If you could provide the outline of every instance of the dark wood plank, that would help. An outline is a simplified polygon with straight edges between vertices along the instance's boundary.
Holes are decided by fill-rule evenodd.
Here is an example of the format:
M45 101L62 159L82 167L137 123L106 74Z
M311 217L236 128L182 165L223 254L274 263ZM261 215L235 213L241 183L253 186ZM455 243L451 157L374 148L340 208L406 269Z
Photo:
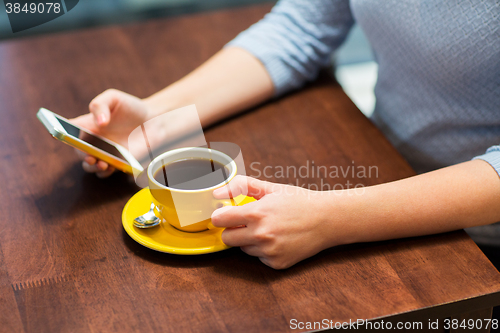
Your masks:
M489 308L474 311L457 316L451 318L451 322L450 333L469 332L472 330L479 333L489 333L491 330L492 324L491 322L493 309ZM455 328L453 320L456 320L456 328ZM494 326L497 328L498 323Z
M25 332L63 332L67 331L78 332L89 332L88 320L85 317L84 307L78 294L76 293L74 280L67 277L37 280L13 285L17 305L23 321Z
M3 253L0 246L0 313L5 314L1 316L2 330L9 332L25 332L20 315L20 313L16 307L16 302L13 288L12 287L5 263Z
M138 189L132 181L121 173L103 181L83 173L72 149L52 140L34 116L41 105L70 118L86 112L88 103L95 95L111 87L144 97L180 78L208 58L239 32L264 15L270 7L266 5L117 27L87 30L0 43L0 157L2 164L0 202L0 321L11 331L106 331L237 332L288 331L291 318L303 321L372 319L433 309L442 316L460 314L464 309L448 305L462 303L473 308L483 299L499 305L500 275L464 232L368 244L358 244L329 249L285 271L274 271L236 249L195 257L175 256L146 249L132 240L122 229L120 218L123 206ZM411 176L415 173L377 129L358 110L330 78L324 77L303 90L267 104L210 128L206 133L208 141L232 141L242 148L248 175L257 176L267 167L316 165L344 167L361 166L377 168L370 178L350 173L338 177L278 175L274 172L268 180L314 187L371 185Z

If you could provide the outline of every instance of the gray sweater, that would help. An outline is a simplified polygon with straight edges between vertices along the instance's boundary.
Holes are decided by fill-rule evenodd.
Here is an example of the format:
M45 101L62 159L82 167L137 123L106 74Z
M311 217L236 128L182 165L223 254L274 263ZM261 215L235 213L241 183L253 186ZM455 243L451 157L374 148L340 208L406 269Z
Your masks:
M424 172L476 158L485 160L500 174L500 81L500 1L496 0L293 0L281 0L265 18L237 36L229 45L241 47L254 54L264 65L272 78L277 96L299 87L316 76L320 68L329 63L331 53L343 42L355 21L361 26L371 43L379 68L378 79L375 90L377 101L372 120L418 172ZM467 231L475 240L482 243L500 245L500 226L492 225Z

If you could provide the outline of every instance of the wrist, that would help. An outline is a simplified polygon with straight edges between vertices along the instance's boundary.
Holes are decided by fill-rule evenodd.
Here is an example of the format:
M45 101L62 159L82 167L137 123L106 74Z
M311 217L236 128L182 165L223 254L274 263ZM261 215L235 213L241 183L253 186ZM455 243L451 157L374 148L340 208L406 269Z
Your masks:
M326 225L328 230L328 240L330 246L336 246L362 242L367 241L366 236L368 227L365 217L369 213L367 208L369 195L367 193L369 188L358 189L331 191L325 193L323 207L326 207L324 216Z
M154 95L152 95L148 97L143 99L142 100L145 105L147 109L147 120L149 120L166 112L173 109L168 102L161 99Z
M181 94L178 94L173 91L175 88L175 83L162 90L146 98L142 99L148 110L148 119L150 119L172 110L185 106L189 104L188 102L184 101L180 98Z

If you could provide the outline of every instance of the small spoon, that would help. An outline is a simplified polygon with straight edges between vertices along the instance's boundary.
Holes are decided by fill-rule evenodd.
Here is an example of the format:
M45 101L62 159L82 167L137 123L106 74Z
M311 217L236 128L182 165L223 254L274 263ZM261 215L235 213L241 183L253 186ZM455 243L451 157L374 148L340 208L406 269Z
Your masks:
M151 203L150 210L146 213L134 219L134 226L138 228L150 228L158 226L160 223L160 219L154 214L154 210L155 206L154 203Z

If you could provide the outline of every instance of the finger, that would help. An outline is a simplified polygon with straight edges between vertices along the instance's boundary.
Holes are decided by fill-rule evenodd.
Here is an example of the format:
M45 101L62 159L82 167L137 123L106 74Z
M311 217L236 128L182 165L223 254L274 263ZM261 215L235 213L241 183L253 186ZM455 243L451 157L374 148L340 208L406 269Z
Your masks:
M250 245L246 246L240 246L241 250L249 255L257 257L262 257L266 256L264 254L258 246L254 245Z
M110 176L114 173L115 169L114 167L110 166L109 166L106 171L102 171L96 172L97 177L100 178L106 178Z
M95 157L88 155L86 157L85 155L84 161L88 163L90 165L95 165L97 163L97 159Z
M222 232L221 239L223 243L229 246L235 247L248 246L252 244L252 240L250 232L244 227L240 227L238 228L230 228L226 229Z
M94 115L94 120L97 126L101 127L105 126L109 123L111 114L111 110L119 103L120 97L120 92L116 90L112 89L108 89L96 97L90 102L89 107L90 112Z
M212 224L216 227L225 228L245 226L252 222L252 214L249 213L257 202L253 202L242 206L230 206L221 208L217 210L212 214L211 219Z
M243 176L238 175L225 186L218 189L214 190L213 194L215 198L219 199L226 198L233 198L241 194L253 197L258 200L265 195L274 191L274 187L282 185L259 180L251 177Z
M259 257L259 260L267 266L272 267L270 268L274 268L276 269L270 262L268 258L264 257Z
M85 161L83 161L82 164L82 168L83 168L85 172L92 173L98 172L99 171L96 164L92 165L89 164Z
M244 218L240 212L243 207L233 206L227 206L216 210L212 213L211 220L212 224L216 227L222 228L235 227L246 224L244 222ZM233 211L237 211L232 213L229 213Z
M101 160L98 160L96 164L97 167L99 171L105 171L107 170L109 165L105 162Z
M235 206L224 206L224 207L217 209L212 213L211 217L212 219L216 216L222 214L228 210L233 208Z
M88 155L89 157L89 155L82 151L78 149L75 149L76 154L79 159L83 161Z
M81 127L89 130L93 132L98 132L98 128L95 123L94 121L94 117L92 114L88 113L75 118L69 119L69 122L79 127Z

